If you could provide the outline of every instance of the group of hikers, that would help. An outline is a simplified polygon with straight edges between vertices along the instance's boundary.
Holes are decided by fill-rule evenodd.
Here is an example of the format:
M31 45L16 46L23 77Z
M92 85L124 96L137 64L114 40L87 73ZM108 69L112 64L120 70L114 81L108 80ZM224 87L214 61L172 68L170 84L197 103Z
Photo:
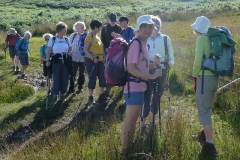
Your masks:
M156 106L153 102L153 91L157 86L158 97L157 101L160 102L164 91L164 88L169 70L174 64L174 58L172 45L170 37L161 33L162 22L158 16L146 15L141 16L137 19L135 28L129 27L129 18L124 16L119 18L120 27L117 23L117 14L111 13L108 17L108 22L104 27L101 21L95 19L90 22L91 31L87 32L85 23L81 21L76 22L73 26L74 32L68 38L66 37L67 29L67 25L61 21L56 24L56 36L49 33L42 35L46 43L40 47L40 53L41 59L44 63L43 68L44 76L49 77L52 73L53 87L52 85L53 103L56 104L59 96L61 101L65 101L65 95L70 81L68 92L75 93L75 87L74 83L77 79L77 92L81 92L85 81L85 67L88 75L88 91L89 96L88 101L94 103L93 93L96 86L97 77L99 81L99 100L107 100L108 98L104 91L107 86L105 78L105 59L109 51L111 40L121 37L126 40L129 45L126 60L126 69L131 79L140 78L138 82L131 80L124 85L123 92L126 104L126 113L123 127L121 131L122 151L121 156L126 158L132 146L137 119L142 118L140 125L142 132L146 129L145 119L150 113L151 117L150 122L154 122L154 117L160 108L160 103ZM197 105L199 121L202 128L196 136L196 138L202 145L202 153L206 155L218 155L213 141L211 113L220 77L209 70L203 71L202 67L203 55L210 56L211 51L210 42L207 33L210 26L210 22L206 17L202 16L197 18L191 26L197 38L196 43L195 56L192 75L194 79ZM24 38L18 41L16 45L10 41L12 37L19 37L15 29L11 28L6 39L5 50L9 44L9 52L12 59L13 70L19 72L18 58L22 66L20 73L22 78L25 78L25 70L29 64L28 57L28 46L31 33L27 31L24 35ZM204 88L202 85L203 77L204 75ZM97 36L101 31L101 37ZM79 74L77 77L77 70Z

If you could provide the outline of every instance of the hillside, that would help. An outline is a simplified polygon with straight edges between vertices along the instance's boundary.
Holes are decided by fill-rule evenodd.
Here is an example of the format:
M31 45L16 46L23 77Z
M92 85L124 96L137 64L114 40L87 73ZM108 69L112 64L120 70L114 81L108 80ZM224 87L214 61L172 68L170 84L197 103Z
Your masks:
M92 0L53 1L21 0L1 0L0 5L0 10L5 13L0 15L0 21L1 37L0 46L3 46L3 40L6 35L5 30L11 26L15 27L20 32L30 29L34 34L30 44L30 65L27 71L28 81L22 81L11 70L10 58L1 51L0 54L0 159L9 159L13 160L26 159L84 159L88 160L99 159L119 159L121 144L119 135L124 117L125 111L125 104L121 92L121 88L114 87L109 91L110 101L104 102L98 102L94 105L88 105L86 84L83 92L77 95L67 95L67 101L54 107L51 104L53 98L49 96L49 109L46 110L46 99L45 82L42 76L42 68L39 55L39 48L45 41L40 37L43 33L50 32L55 33L54 23L61 20L67 23L69 27L68 33L72 33L72 24L78 20L84 20L88 24L91 18L97 18L105 21L107 14L113 11L119 15L129 15L133 27L137 17L142 14L159 14L163 21L161 32L171 37L176 62L170 73L170 93L165 91L161 106L161 135L159 131L159 116L156 117L156 128L153 158L148 156L149 136L140 137L137 130L135 138L135 146L129 159L191 160L199 159L198 154L201 149L200 145L191 139L191 134L196 134L200 127L198 122L195 98L191 73L194 54L194 47L196 38L190 26L198 15L207 15L211 21L211 26L222 25L227 26L233 34L233 38L239 43L240 5L239 0L211 0L184 0L180 1L152 0L139 1L135 0L122 1ZM235 160L240 159L240 116L240 100L239 83L234 83L234 85L226 88L223 92L218 93L213 113L214 129L214 141L219 152L219 160ZM238 78L240 74L239 55L240 48L237 44L235 56L235 73L232 78L221 77L220 87ZM98 91L93 95L97 98ZM171 97L170 102L167 96Z

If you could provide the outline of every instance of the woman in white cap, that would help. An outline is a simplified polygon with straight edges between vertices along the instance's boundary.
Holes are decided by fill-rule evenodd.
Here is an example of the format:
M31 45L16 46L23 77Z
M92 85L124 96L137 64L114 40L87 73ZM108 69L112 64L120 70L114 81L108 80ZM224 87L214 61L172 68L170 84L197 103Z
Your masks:
M210 49L211 51L210 42L208 36L206 35L210 26L210 22L206 17L202 16L201 16L196 19L196 21L190 26L193 28L194 32L197 36L195 52L195 59L194 59L192 75L196 84L196 98L198 113L199 120L202 127L197 136L197 140L199 141L202 146L202 150L201 152L203 155L216 156L217 152L213 141L212 126L212 117L211 119L212 108L214 104L216 91L217 91L219 80L219 76L214 74L209 70L205 70L204 73L203 94L201 91L202 83L202 64L204 53L208 58L210 55Z
M124 96L126 103L126 115L124 124L122 130L121 134L122 146L122 157L128 156L127 155L133 139L136 126L136 122L138 118L140 110L144 103L144 93L147 88L145 81L149 79L155 79L161 75L161 70L157 70L154 74L149 74L149 54L147 44L147 40L152 34L154 26L154 23L149 15L142 15L137 20L137 25L134 31L137 32L137 36L133 40L129 48L127 58L127 69L131 77L136 77L141 79L140 83L132 81L128 82L124 87ZM136 40L135 39L139 39L141 43Z

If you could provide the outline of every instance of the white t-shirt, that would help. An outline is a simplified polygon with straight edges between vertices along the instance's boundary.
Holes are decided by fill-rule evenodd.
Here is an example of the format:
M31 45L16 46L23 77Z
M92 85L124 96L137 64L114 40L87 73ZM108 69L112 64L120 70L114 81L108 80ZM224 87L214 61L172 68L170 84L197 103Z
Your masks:
M48 47L52 48L52 53L53 55L59 53L68 53L69 47L72 47L72 45L68 38L67 37L67 42L65 38L66 37L61 38L61 39L56 36L55 40L54 45L53 44L53 38L50 38L47 45ZM51 46L53 45L53 47Z

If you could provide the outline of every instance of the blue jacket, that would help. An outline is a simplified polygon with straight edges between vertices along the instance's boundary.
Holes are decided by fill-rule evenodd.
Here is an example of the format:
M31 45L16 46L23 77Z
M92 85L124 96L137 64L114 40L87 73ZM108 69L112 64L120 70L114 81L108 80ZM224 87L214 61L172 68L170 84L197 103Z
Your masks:
M18 40L16 45L15 48L18 54L28 54L29 44L29 40L24 39L26 38L22 38Z
M133 28L129 26L126 30L124 29L121 30L120 34L128 43L132 40L135 35L134 34L134 29Z

